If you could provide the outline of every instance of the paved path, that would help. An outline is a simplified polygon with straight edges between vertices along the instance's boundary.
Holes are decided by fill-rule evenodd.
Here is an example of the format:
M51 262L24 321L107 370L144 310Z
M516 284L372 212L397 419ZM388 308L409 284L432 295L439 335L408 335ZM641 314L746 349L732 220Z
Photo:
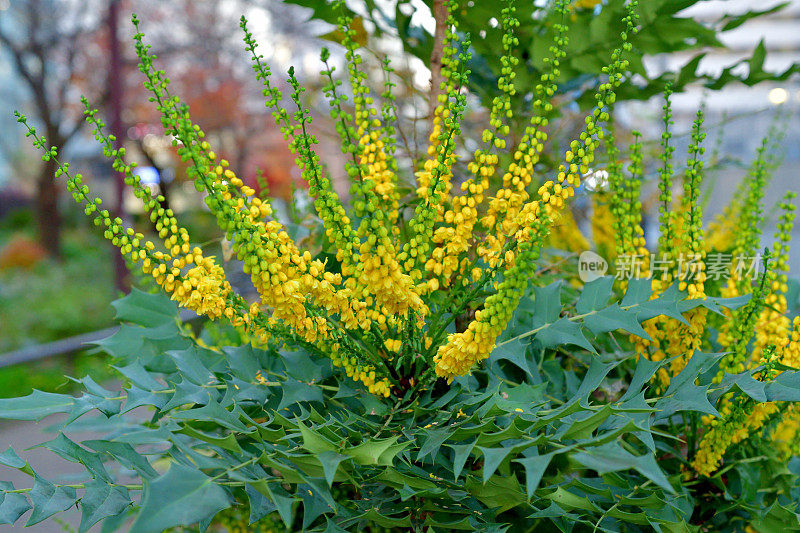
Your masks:
M31 446L52 440L57 434L46 429L60 421L58 416L51 416L39 423L29 422L16 422L0 421L0 446L3 452L10 446L38 472L51 481L71 482L71 477L86 472L82 465L64 460L45 448L25 449ZM7 531L33 533L57 533L65 530L63 526L51 518L31 527L23 527L32 511L27 511L14 526L0 526L0 531ZM15 488L32 487L32 478L17 470L0 465L0 480L13 482ZM80 511L75 508L55 515L76 530L80 522ZM69 437L76 435L84 440L92 437L87 434L73 434ZM89 530L93 532L100 530L99 526Z
M26 449L51 440L57 436L57 428L67 415L53 415L38 423L32 422L16 422L0 421L0 451L4 451L10 446L39 473L50 481L65 483L83 482L88 478L85 468L80 464L67 461L44 447ZM59 533L63 531L76 531L80 523L81 511L76 506L67 511L58 513L49 519L30 527L23 527L32 511L26 512L14 526L0 525L0 533L10 532L31 533ZM0 480L12 482L16 488L32 487L33 481L31 477L17 470L0 465ZM78 443L85 440L102 438L104 434L87 431L70 431L64 432L67 437ZM125 417L150 419L150 410L146 407L140 407L128 412ZM89 413L75 422L76 427L83 421L90 421L93 415ZM89 529L90 533L98 533L101 529L101 523ZM118 383L106 384L111 390L118 390ZM137 500L139 493L133 492L132 497ZM115 463L109 462L109 467ZM60 523L53 519L57 517Z

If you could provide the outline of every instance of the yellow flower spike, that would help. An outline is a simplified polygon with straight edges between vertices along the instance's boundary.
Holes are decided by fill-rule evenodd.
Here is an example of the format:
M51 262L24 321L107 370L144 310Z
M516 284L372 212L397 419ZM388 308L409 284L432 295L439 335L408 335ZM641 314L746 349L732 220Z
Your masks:
M519 300L524 293L540 249L552 223L547 206L554 211L561 209L572 195L572 188L563 184L568 175L577 178L578 168L587 168L592 163L595 151L602 133L595 118L603 115L602 110L614 100L614 90L623 78L616 73L627 68L627 61L620 59L621 49L614 51L614 61L609 69L610 73L609 80L595 96L597 103L596 113L586 117L586 128L580 136L580 142L575 139L569 148L580 157L580 165L560 166L558 182L543 186L540 190L543 209L536 200L524 204L516 217L501 222L501 235L514 236L518 252L514 264L504 272L504 277L496 292L485 299L484 309L475 313L475 318L467 327L466 331L449 335L446 343L439 347L434 358L436 374L450 381L456 377L467 373L474 364L486 358L494 348L497 337L505 328ZM500 259L502 249L486 245L490 237L477 250L491 266ZM631 12L626 19L629 33L634 31L635 16ZM628 51L631 45L625 41L623 48ZM557 193L554 185L560 185Z
M595 249L600 256L607 260L610 264L614 262L617 256L615 246L618 236L614 230L614 217L609 193L597 191L592 196L592 214L591 221L592 239Z
M787 460L792 456L800 455L800 405L796 403L791 403L786 406L785 410L781 413L781 417L771 436L773 442L779 451L783 459Z
M702 218L701 203L699 199L701 181L703 176L703 162L699 159L702 152L701 144L705 136L701 129L704 119L702 110L699 110L693 125L690 154L684 179L679 216L676 220L676 234L681 234L686 237L673 243L671 248L678 259L675 275L679 281L679 289L687 291L689 299L705 299L705 244L702 229ZM660 317L661 327L669 332L664 336L668 343L664 348L668 357L674 358L670 364L669 375L674 376L681 372L692 354L701 347L702 337L706 322L708 309L701 307L688 311L685 315L688 326L670 318ZM662 385L668 385L670 380L664 380L662 375Z
M564 209L554 221L552 229L548 239L548 243L551 247L576 253L580 253L589 249L589 243L578 227L571 209Z
M789 243L793 226L795 206L792 202L796 194L792 192L788 192L780 204L782 214L779 219L773 247L772 264L768 279L769 289L765 297L765 304L756 323L755 330L755 340L752 350L750 366L758 366L763 350L768 346L783 346L788 336L790 325L790 320L786 315L788 308L786 297L786 284L789 268Z
M518 40L513 30L517 23L512 5L502 9L503 43L504 54L501 58L504 75L498 79L498 88L501 94L494 98L490 111L490 124L495 126L494 130L484 129L482 140L488 147L476 151L468 169L475 176L462 185L464 195L454 198L452 209L446 212L444 218L453 220L451 227L438 227L432 241L445 251L439 263L426 265L429 271L435 269L443 287L447 286L459 263L458 258L471 247L474 228L478 221L478 212L476 205L482 203L484 190L488 189L488 180L494 173L499 159L497 155L491 153L492 148L505 148L505 141L499 136L507 133L508 127L502 118L513 118L510 109L510 98L515 91L513 81L513 68L519 60L512 55L512 48L518 44ZM513 182L514 178L508 173L504 181ZM517 179L515 183L524 189L527 182L523 183ZM501 198L505 195L502 190L497 193L497 198ZM495 203L503 203L503 200L494 199ZM495 214L490 204L490 214ZM449 192L449 177L446 191ZM522 159L522 154L517 152Z
M712 418L709 422L710 429L703 435L692 465L696 472L704 476L709 476L718 469L721 460L729 447L760 431L772 415L779 411L779 405L774 402L758 403L746 396L740 396L731 400L724 396L719 411L722 418ZM763 351L760 364L770 364L778 357L773 346ZM774 378L777 373L773 370L757 376L761 381L767 381ZM787 435L782 428L781 434Z

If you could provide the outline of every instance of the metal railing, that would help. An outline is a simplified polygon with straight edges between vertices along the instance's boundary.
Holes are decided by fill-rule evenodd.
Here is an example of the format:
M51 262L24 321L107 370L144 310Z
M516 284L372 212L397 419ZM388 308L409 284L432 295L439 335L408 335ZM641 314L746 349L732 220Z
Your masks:
M0 368L37 361L58 356L71 355L84 350L93 348L89 344L99 341L112 335L120 329L118 325L101 330L82 334L43 344L31 346L0 354ZM182 309L178 318L184 323L195 321L206 317L197 314L190 310Z

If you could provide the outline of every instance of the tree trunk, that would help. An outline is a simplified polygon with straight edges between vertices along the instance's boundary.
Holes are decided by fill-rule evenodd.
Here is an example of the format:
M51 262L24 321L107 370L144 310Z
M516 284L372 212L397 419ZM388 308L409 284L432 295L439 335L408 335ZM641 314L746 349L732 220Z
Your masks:
M435 30L433 47L430 60L431 78L431 89L429 101L429 117L432 121L434 112L438 104L437 97L441 92L440 85L444 80L441 74L445 33L447 32L447 25L448 11L446 6L444 0L433 0L433 14L435 21Z
M118 36L118 24L120 9L120 2L113 0L109 4L108 18L109 40L109 59L108 78L109 98L111 121L111 130L116 138L114 145L117 150L122 149L125 132L122 119L123 99L123 76L120 47ZM115 280L115 286L118 291L124 294L130 293L130 275L124 259L115 246L111 249ZM115 182L115 190L113 206L115 215L124 221L128 220L124 208L124 176L122 172L114 172Z
M54 159L43 163L37 183L36 211L40 242L52 258L61 260L61 220L58 207L59 185L54 178L58 166Z

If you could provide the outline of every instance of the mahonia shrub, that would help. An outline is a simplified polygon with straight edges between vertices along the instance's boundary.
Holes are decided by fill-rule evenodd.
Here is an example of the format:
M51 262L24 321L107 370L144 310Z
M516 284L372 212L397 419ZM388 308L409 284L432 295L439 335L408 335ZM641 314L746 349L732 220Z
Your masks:
M511 3L501 9L503 67L480 146L471 157L460 156L461 120L466 112L469 41L448 18L441 91L425 158L417 163L400 157L391 67L385 60L386 85L376 102L347 16L340 19L350 90L344 90L327 51L322 51L323 79L351 187L346 203L334 190L331 175L318 156L302 89L292 69L288 74L289 95L282 95L242 18L244 41L267 104L292 150L313 202L312 236L324 242L322 251L303 250L266 198L244 183L210 145L156 62L134 16L135 44L147 89L198 188L259 295L252 301L233 290L220 261L198 248L160 196L153 198L86 99L86 118L107 155L141 200L161 240L155 243L111 215L21 114L17 117L47 159L54 159L76 201L136 268L161 287L156 295L135 290L114 304L122 328L98 345L110 355L123 383L113 392L85 376L80 397L37 391L26 397L0 400L0 418L35 421L61 412L58 436L40 445L86 468L84 479L66 483L49 479L10 448L0 455L0 463L32 476L28 488L0 481L0 523L13 524L30 509L29 526L78 504L83 532L103 520L103 531L153 532L192 526L240 531L505 531L514 526L528 530L679 531L798 529L800 378L800 321L789 314L797 293L788 280L788 242L794 218L791 193L784 199L774 245L755 274L747 265L758 253L763 224L763 193L775 162L767 138L727 211L704 230L700 194L704 171L702 111L693 126L685 167L674 169L669 94L665 98L661 159L648 165L638 133L623 157L610 122L617 89L628 77L629 36L637 31L637 4L631 1L611 64L602 69L593 108L553 169L542 164L566 40L567 2L553 5L553 41L526 126L512 130L517 21ZM615 263L615 275L587 280L572 252L588 250L568 204L584 178L603 164L607 184L593 196L593 247ZM659 242L645 243L641 191L649 166L658 175ZM179 322L178 305L211 319L199 333ZM75 436L83 417L106 438L79 441Z

